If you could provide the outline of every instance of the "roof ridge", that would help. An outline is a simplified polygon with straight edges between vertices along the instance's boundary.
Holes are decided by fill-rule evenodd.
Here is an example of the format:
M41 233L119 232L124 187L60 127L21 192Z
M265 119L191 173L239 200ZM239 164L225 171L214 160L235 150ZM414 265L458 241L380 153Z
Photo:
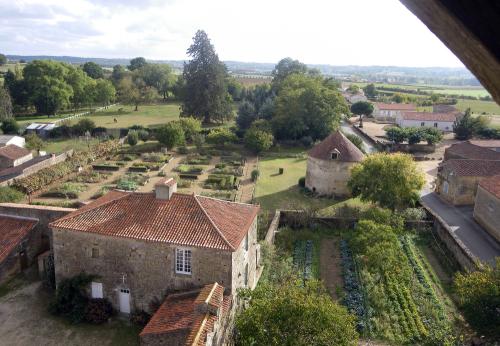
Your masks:
M210 222L217 232L228 246L233 250L237 249L236 248L232 246L232 245L226 238L218 227L201 204L199 200L197 199L197 195L194 195L193 193L193 197L198 205Z
M198 197L202 197L200 198L215 200L215 201L224 203L233 204L243 205L245 206L254 207L258 206L258 205L250 203L239 202L233 201L229 201L218 199L214 197L199 195L196 194L195 196Z
M49 226L52 227L54 223L61 221L68 220L80 215L83 213L89 211L84 207L93 203L97 203L100 200L98 199L93 202L86 205L60 218L49 223ZM100 207L104 206L121 199L125 197L128 197L132 195L132 193L125 192L121 190L114 189L110 192L115 191L121 193L123 193L123 195L117 197L109 200L92 208L93 209L96 207ZM100 198L103 198L108 195L105 195Z

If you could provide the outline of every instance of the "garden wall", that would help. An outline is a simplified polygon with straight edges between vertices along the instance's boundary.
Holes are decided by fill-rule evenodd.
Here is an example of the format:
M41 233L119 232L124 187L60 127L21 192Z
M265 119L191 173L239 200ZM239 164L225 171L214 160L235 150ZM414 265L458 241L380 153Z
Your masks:
M280 222L281 214L280 210L276 210L275 214L271 222L265 237L265 241L269 244L273 244L274 242L275 234L280 225Z
M418 152L427 153L434 153L436 149L436 145L434 144L431 145L427 144L412 144L400 143L398 144L392 144L391 149L391 151L396 152L414 153Z

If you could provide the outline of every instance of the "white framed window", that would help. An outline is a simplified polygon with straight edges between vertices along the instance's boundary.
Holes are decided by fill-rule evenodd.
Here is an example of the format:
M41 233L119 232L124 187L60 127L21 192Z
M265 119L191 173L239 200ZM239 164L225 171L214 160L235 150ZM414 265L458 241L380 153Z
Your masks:
M191 250L183 248L177 248L176 251L176 262L175 260L176 273L181 274L191 274L192 272L191 261L192 255Z
M102 283L96 282L91 282L91 294L92 298L103 298L103 287Z

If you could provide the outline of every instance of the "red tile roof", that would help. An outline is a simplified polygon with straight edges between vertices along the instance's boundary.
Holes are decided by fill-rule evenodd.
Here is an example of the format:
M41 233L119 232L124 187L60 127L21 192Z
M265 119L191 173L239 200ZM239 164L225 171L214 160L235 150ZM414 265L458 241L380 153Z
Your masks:
M496 152L493 150L480 146L475 145L468 142L457 143L452 145L444 151L446 153L450 153L459 156L464 159L471 159L494 160L500 160L500 152Z
M32 153L28 150L24 148L20 147L16 145L6 145L8 146L0 147L0 156L2 156L12 160L16 160L20 158L24 157Z
M453 159L446 161L442 163L441 168L450 171L459 176L466 176L487 177L495 175L500 174L500 161L482 160Z
M378 109L385 110L392 110L415 111L417 107L413 104L393 103L387 104L389 103L375 103L375 104Z
M496 175L489 178L486 178L480 181L479 184L481 187L499 199L500 199L500 175Z
M448 122L454 122L456 119L457 113L443 113L421 112L404 112L401 117L405 120L429 121Z
M312 148L308 153L309 156L320 159L325 160L331 160L331 153L336 149L339 153L338 160L348 162L359 162L363 160L364 154L348 139L339 131L336 131L331 134L321 142Z
M8 256L35 226L38 222L37 220L5 215L0 215L0 263L5 260Z
M469 140L468 142L474 145L486 148L500 148L500 140Z
M226 316L230 309L232 302L232 295L223 296L224 288L217 283L204 286L201 290L169 295L141 332L140 336L155 334L160 334L177 333L183 331L187 333L186 345L205 345L207 334L213 331L214 325L217 320ZM204 304L210 305L215 309L213 313L208 310L199 308Z
M259 206L246 204L223 201L207 197L174 193L170 200L156 199L154 193L143 193L112 191L106 195L50 224L55 229L64 229L150 241L235 251L249 230L259 210Z

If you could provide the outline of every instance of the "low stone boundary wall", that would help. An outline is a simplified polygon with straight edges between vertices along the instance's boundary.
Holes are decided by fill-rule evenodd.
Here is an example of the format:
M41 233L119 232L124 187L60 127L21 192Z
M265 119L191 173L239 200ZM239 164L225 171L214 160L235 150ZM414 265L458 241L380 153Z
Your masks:
M0 183L0 186L7 186L13 183L15 179L20 179L26 177L39 171L42 169L49 167L64 161L69 157L73 155L73 149L56 156L54 155L42 161L30 166L25 168L20 174L13 177Z
M280 210L276 210L275 214L271 222L267 232L264 240L269 244L273 244L274 242L275 234L280 226L281 212Z

